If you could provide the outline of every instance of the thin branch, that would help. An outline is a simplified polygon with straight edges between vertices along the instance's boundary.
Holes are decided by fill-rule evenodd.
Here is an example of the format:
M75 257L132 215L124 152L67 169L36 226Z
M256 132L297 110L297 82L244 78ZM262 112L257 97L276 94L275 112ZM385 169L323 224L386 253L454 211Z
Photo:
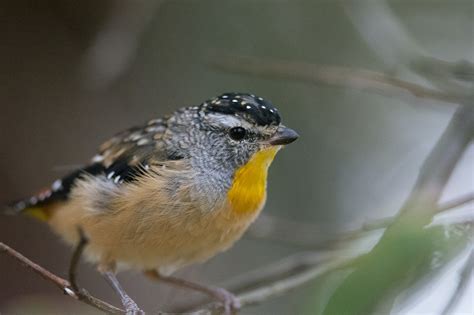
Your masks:
M84 83L91 88L103 88L109 85L127 70L135 57L140 43L141 36L149 25L155 13L166 0L156 0L154 1L113 1L110 10L109 14L90 47L85 53L83 70L84 78Z
M85 289L76 290L73 288L69 281L58 276L30 260L15 250L0 241L0 252L4 252L25 267L32 270L46 280L51 282L64 292L66 295L90 305L108 314L126 314L123 310L115 307L106 302L92 296Z
M428 55L425 51L413 37L390 8L386 1L382 0L361 0L359 1L340 1L342 7L357 31L376 55L392 70L400 67L404 67L419 56Z
M457 198L450 200L439 205L437 209L437 214L449 210L459 207L474 201L474 192L471 192Z
M319 65L301 62L294 62L290 61L246 56L225 55L212 58L209 63L218 69L230 72L270 78L287 79L317 84L332 85L359 90L367 91L378 94L389 96L402 96L406 94L419 98L429 99L459 104L464 99L465 95L457 95L429 88L393 77L385 74L372 71L338 66Z
M474 250L471 250L470 254L463 266L461 271L459 275L459 279L458 284L454 292L453 292L449 301L446 305L443 310L440 314L446 315L453 314L454 307L457 305L463 294L467 288L470 280L474 271Z
M439 214L446 211L459 207L474 201L474 192L471 192L456 198L443 203L436 207L434 211L435 214ZM352 235L357 234L361 232L365 232L383 228L385 228L391 224L396 221L396 216L392 217L384 218L373 221L366 223L358 230L349 233L348 235Z
M71 287L78 292L79 288L77 284L77 276L76 278L78 264L82 255L86 245L88 244L88 240L86 237L82 228L78 227L79 241L79 242L75 249L71 259L69 271L69 282L71 283Z
M103 310L107 309L106 312L110 312L115 314L116 311L120 311L120 315L123 311L115 308L111 309L109 304L102 301L92 296L89 292L82 288L77 285L77 268L81 258L86 245L88 244L88 240L82 228L78 226L79 241L73 253L70 264L69 269L69 281L74 291L78 292L79 300L83 301L88 304L97 308Z
M127 313L123 310L118 308L110 304L91 295L91 294L83 288L76 292L78 296L80 301L84 302L85 303L102 311L107 314L125 314Z
M284 258L282 260L269 264L264 267L253 270L240 275L232 279L227 280L222 286L228 288L233 292L240 293L259 287L266 285L269 283L291 276L320 264L330 261L336 255L333 253L301 252Z
M402 208L400 213L404 216L411 216L412 213L418 216L424 216L426 221L436 214L437 203L456 165L463 155L467 147L472 140L474 135L474 108L467 106L462 106L455 113L448 126L424 163L421 169L414 187L408 199Z
M239 295L240 303L244 306L254 305L267 299L279 296L293 289L303 285L315 279L320 276L332 271L339 269L343 269L351 265L353 259L343 258L333 260L313 267L304 272L283 279L275 282L270 285L252 290Z
M39 275L44 279L51 282L64 292L66 294L74 298L78 298L74 291L71 287L68 281L52 273L46 269L35 263L30 260L21 254L5 244L0 241L0 252L4 252L13 258L23 266L33 271Z
M347 268L349 266L351 266L353 258L349 258L342 258L331 260L325 263L322 263L306 270L284 278L282 280L276 281L268 285L251 290L249 290L237 296L242 307L254 305L275 297L279 296L316 279L317 278L335 270ZM200 309L200 313L207 310L213 314L216 313L221 313L224 309L222 304L218 303L211 303Z
M232 279L230 279L219 285L219 287L227 288L231 292L237 294L270 284L274 282L299 273L305 271L314 266L328 261L335 255L326 254L322 254L315 252L301 252L284 258L276 262L271 263L263 267L252 270L239 275ZM195 309L205 304L210 303L211 299L205 298L193 302L181 305L174 309L175 312L180 313Z
M468 81L473 78L473 63L465 62L451 63L431 57L427 53L410 33L393 11L385 0L362 0L360 1L341 1L342 7L361 36L373 51L386 64L390 70L406 69L428 80L440 90L459 95L463 104L469 103L469 98L472 94L472 87L464 86L455 81L460 79Z
M286 244L314 250L327 249L332 248L337 244L344 243L362 237L368 232L380 229L386 228L396 220L396 216L382 218L365 223L359 228L345 232L332 239L326 240L322 239L327 238L327 233L322 232L320 226L294 221L268 215L263 215L250 227L245 236L256 239L275 241L281 244ZM451 210L474 201L474 191L448 201L436 206L435 213L438 214ZM315 240L324 240L321 242L315 242ZM320 237L314 235L320 233Z

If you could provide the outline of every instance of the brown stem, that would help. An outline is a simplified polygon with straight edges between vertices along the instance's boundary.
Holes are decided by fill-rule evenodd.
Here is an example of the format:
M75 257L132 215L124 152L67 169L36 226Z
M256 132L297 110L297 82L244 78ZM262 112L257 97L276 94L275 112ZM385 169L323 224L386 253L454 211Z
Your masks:
M46 280L51 282L64 292L67 295L92 306L108 314L126 314L123 310L115 307L106 302L92 296L85 289L74 289L69 281L58 276L30 260L15 250L0 241L0 252L4 252L25 267L32 270Z
M68 275L69 273L69 280L73 289L77 291L79 290L79 288L77 284L77 276L76 278L78 264L85 248L88 242L88 240L86 237L82 228L78 227L78 233L80 237L79 242L75 249L71 259L69 270Z
M399 79L385 74L367 70L336 66L320 65L302 62L295 62L291 61L259 58L247 56L225 55L212 58L211 65L218 69L230 72L270 78L275 79L286 79L312 83L344 87L359 90L366 90L377 94L388 95L403 96L403 92L418 98L428 99L458 104L464 101L465 95L457 95L434 89L429 88L410 82Z

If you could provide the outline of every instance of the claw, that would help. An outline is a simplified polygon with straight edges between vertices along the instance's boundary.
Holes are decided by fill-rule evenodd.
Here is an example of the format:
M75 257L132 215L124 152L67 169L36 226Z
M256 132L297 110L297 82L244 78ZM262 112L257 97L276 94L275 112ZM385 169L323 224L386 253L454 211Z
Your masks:
M132 301L128 301L125 305L126 315L145 315L145 312L140 309L136 303Z
M215 296L223 303L225 312L226 315L230 315L235 314L240 310L241 306L239 299L233 294L230 292L222 288L215 288Z

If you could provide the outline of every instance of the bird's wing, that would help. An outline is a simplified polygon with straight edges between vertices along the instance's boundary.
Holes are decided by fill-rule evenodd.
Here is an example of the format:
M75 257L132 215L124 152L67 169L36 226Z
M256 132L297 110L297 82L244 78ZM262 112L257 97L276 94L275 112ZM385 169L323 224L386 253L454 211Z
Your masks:
M38 194L26 199L20 200L10 204L7 211L9 213L19 213L29 209L38 209L53 202L68 199L70 193L76 182L85 176L104 176L118 185L135 180L141 174L145 172L149 164L155 161L165 161L171 159L167 154L163 140L162 140L167 128L166 118L162 119L155 119L142 126L134 127L119 133L101 145L98 152L87 166L80 168L60 179L54 181L50 188L43 190Z

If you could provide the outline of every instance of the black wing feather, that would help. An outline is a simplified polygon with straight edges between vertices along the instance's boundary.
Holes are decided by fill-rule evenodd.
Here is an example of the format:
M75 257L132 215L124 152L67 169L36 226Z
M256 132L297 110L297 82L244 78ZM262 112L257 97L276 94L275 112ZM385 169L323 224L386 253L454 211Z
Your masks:
M50 189L44 191L37 195L30 198L17 201L10 204L7 211L9 213L18 213L32 207L40 207L48 204L54 202L68 199L72 189L77 181L85 176L106 176L109 180L114 181L117 185L128 182L132 182L146 170L150 160L166 160L168 158L163 145L156 145L162 142L162 137L167 127L166 122L161 119L150 120L146 125L139 127L134 127L120 133L101 145L99 152L93 159L91 164L83 168L77 170L54 182Z

